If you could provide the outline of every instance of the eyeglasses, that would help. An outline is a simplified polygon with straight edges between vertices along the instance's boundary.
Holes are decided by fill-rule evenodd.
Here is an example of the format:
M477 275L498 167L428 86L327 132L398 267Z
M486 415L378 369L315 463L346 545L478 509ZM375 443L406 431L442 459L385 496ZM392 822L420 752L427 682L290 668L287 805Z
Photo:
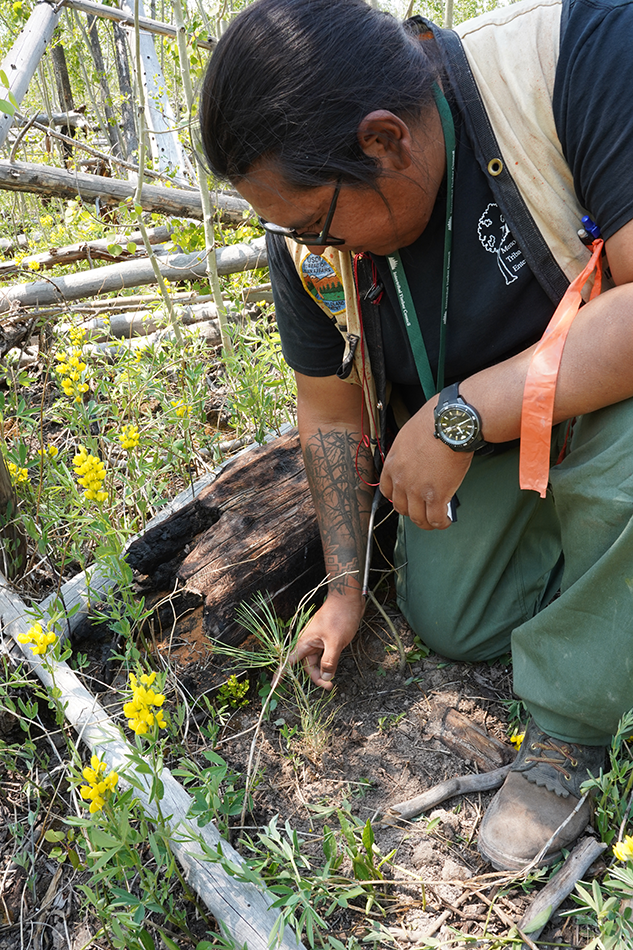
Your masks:
M333 237L327 234L336 209L341 184L340 179L336 184L333 197L321 233L304 232L300 233L295 229L286 228L267 221L260 217L259 222L266 231L287 237L302 245L309 245L322 247L340 245L345 244L345 239Z

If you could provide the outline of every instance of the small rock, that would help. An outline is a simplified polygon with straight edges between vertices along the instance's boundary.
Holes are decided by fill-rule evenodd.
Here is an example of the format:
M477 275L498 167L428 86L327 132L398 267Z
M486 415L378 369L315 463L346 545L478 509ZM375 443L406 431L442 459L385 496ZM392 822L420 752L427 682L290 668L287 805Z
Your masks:
M443 832L449 836L454 836L460 831L460 821L458 815L440 808L433 811L429 817L431 819L439 818Z
M440 863L441 858L441 854L436 844L432 841L427 839L418 843L413 852L412 857L412 861L415 867L427 866Z
M472 876L472 872L465 866L449 858L448 857L442 869L441 876L442 880L446 881L451 880L465 880Z

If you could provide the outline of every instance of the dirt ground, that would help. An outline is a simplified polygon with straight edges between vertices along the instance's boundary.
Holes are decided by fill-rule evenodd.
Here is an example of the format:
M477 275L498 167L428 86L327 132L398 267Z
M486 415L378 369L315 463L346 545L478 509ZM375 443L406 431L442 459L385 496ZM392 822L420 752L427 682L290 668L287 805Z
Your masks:
M507 736L511 679L509 657L494 664L461 664L432 654L418 659L412 633L392 604L386 606L410 658L404 670L384 618L372 610L352 647L344 653L336 678L336 688L320 719L327 727L302 733L298 711L290 696L281 699L256 734L253 808L242 829L238 817L231 820L231 841L240 851L243 832L251 836L277 816L280 827L287 821L303 840L302 851L316 867L324 862L321 844L324 823L336 827L336 807L346 808L363 824L370 818L380 855L392 855L382 870L387 881L376 883L377 902L366 915L365 899L354 901L328 918L332 934L346 942L350 936L364 937L370 924L379 922L388 929L376 946L427 947L427 935L443 941L456 940L456 930L492 950L522 914L542 883L525 883L496 872L480 858L476 845L479 822L493 793L473 794L447 800L411 822L382 820L392 806L417 795L450 777L492 769L515 755ZM108 946L76 889L81 873L50 858L41 843L35 878L14 862L24 843L16 840L15 830L37 842L44 816L29 820L35 788L25 788L23 775L8 772L0 758L0 904L0 950L82 950ZM158 645L156 659L167 663L192 702L227 675L196 636L188 643L181 632ZM214 746L233 771L245 774L261 705L256 674L251 675L248 706L227 712ZM568 948L584 948L590 936L572 919L556 915L538 941ZM76 647L91 654L90 681L107 701L106 678L116 687L119 674L107 671L107 642L77 643ZM448 710L459 712L457 733L480 742L472 755L455 738L457 728L442 728L441 717ZM188 925L199 939L208 939L210 931L194 908L188 912ZM178 947L185 950L196 945L174 934ZM54 781L54 764L48 775L39 776L44 786ZM190 741L201 750L205 744L199 736ZM191 737L202 719L193 716ZM64 795L53 806L61 814ZM5 741L18 741L19 735L4 736ZM351 875L349 862L341 870Z

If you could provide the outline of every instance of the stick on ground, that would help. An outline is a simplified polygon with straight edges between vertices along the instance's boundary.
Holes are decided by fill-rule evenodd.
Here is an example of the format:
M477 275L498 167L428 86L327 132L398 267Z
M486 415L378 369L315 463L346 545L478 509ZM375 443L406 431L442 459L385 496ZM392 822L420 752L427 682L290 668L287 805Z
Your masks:
M408 820L436 806L447 799L460 795L496 789L501 786L512 765L507 765L501 768L485 773L460 776L449 779L433 787L415 798L392 805L383 817L383 821L394 820Z

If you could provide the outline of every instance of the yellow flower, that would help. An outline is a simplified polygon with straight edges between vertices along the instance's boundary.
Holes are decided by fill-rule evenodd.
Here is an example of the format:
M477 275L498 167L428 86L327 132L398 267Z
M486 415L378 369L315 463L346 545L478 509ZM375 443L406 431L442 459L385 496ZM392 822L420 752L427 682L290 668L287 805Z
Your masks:
M82 358L82 346L85 335L84 330L74 327L70 327L69 334L72 346L70 353L62 351L57 354L58 365L56 371L62 379L61 384L65 394L73 398L76 403L81 402L82 395L90 389L85 376L87 365Z
M15 484L19 484L27 482L29 478L27 468L18 467L14 462L7 462L7 468Z
M123 448L129 451L129 450L138 446L140 438L138 427L134 425L124 425L119 436L119 440Z
M84 446L80 446L78 454L74 456L73 463L78 482L84 489L84 497L89 500L94 500L100 503L106 500L108 496L102 487L106 475L104 463L95 456L89 454Z
M28 263L28 268L33 271L36 271L40 269L40 262L36 260L30 260Z
M40 623L35 623L29 629L26 634L19 634L17 638L19 643L31 645L31 649L34 655L44 655L47 651L49 646L53 645L57 640L56 634L48 630L44 630Z
M58 455L59 450L57 446L53 445L50 445L44 448L40 448L37 450L37 454L42 457L48 455L54 458Z
M618 860L625 862L633 859L633 836L629 835L626 835L623 841L617 843L613 848L613 853Z
M171 401L171 405L175 410L176 415L179 417L188 417L190 413L192 407L184 402L181 398L180 400Z
M510 742L519 750L521 746L525 736L525 731L519 733L515 731L513 735L510 738Z
M138 735L145 734L156 725L159 729L166 728L166 723L163 712L160 708L165 700L165 696L154 691L151 687L156 678L156 673L142 674L139 681L134 674L130 673L129 680L132 691L132 699L123 705L123 713L128 719L128 726Z
M78 327L70 327L69 331L69 335L71 342L74 347L81 347L85 339L85 331Z
M82 775L88 784L80 787L80 795L86 802L90 802L89 809L91 815L103 809L107 799L114 790L118 782L118 775L115 771L106 775L107 764L99 759L96 755L92 755L90 768L83 768Z

